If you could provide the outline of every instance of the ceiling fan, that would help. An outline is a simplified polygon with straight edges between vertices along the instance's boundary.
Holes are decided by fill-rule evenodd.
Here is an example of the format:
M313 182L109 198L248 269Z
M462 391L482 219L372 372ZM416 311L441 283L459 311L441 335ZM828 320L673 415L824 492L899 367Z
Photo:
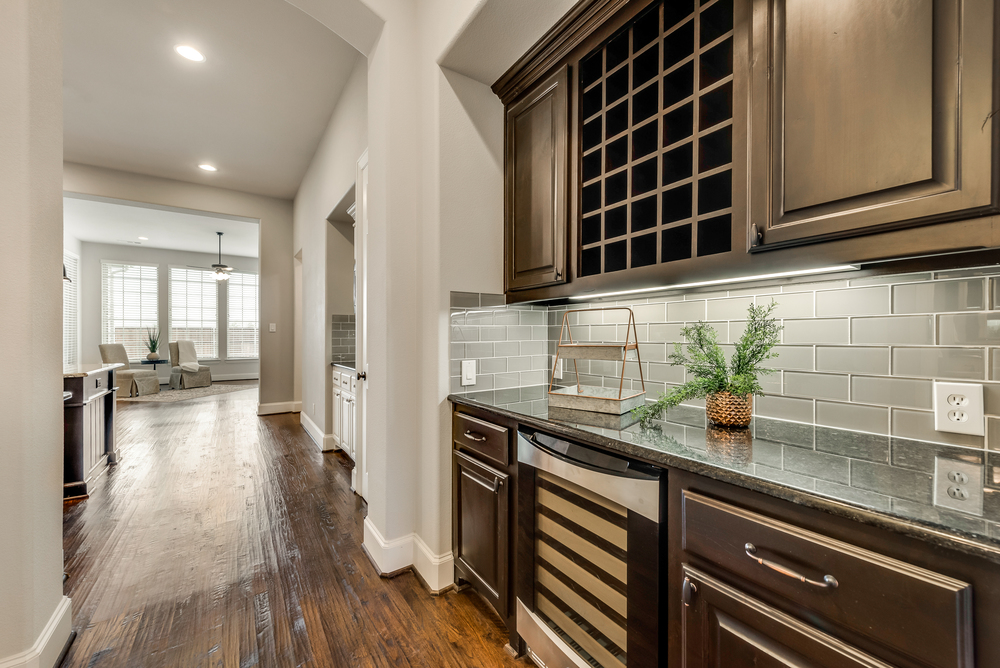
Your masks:
M219 262L211 265L211 270L213 270L217 281L224 281L230 279L230 274L234 269L233 267L223 264L221 257L221 243L223 232L217 232L219 239ZM200 266L188 265L188 267L208 270L209 268Z

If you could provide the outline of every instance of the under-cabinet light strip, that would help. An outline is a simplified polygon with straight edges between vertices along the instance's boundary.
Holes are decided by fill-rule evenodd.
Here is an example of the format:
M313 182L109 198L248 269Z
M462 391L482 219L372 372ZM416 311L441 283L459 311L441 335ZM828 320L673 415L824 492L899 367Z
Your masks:
M727 284L740 283L763 280L824 274L846 271L854 271L859 270L860 266L852 265L835 265L825 267L730 278L693 282L621 291L592 294L583 294L569 297L573 300L587 300L654 292L661 292Z

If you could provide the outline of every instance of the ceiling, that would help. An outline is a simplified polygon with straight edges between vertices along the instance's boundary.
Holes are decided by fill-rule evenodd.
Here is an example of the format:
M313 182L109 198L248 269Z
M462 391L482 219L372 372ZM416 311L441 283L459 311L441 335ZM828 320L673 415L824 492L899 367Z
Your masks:
M223 232L222 249L223 259L234 256L258 258L258 223L227 217L220 217L193 212L183 212L145 205L113 201L64 197L64 233L81 241L218 254L218 239L216 232ZM146 236L149 240L139 241L139 236Z
M324 26L284 0L64 0L64 158L70 161L283 198L293 198L359 53ZM192 45L207 57L201 64L176 55L174 45ZM207 173L196 166L206 162L216 166L219 172Z
M483 0L438 62L443 66L490 86L498 79L552 27L577 4L578 0Z

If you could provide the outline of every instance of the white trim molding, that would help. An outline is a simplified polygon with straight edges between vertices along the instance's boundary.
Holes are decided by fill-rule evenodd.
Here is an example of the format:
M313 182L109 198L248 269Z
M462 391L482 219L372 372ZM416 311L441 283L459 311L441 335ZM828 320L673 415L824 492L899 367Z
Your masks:
M413 566L413 537L412 533L397 539L387 540L372 521L370 517L366 517L364 521L364 538L363 543L381 573L392 573Z
M451 551L436 556L418 534L414 534L414 567L433 592L439 592L454 584L454 559Z
M53 613L31 648L21 653L4 658L0 658L0 668L51 668L58 658L71 634L72 614L71 601L67 596L62 596Z
M331 434L325 434L306 413L300 411L299 414L302 427L321 451L325 452L339 449L334 436Z
M454 583L454 573L453 556L451 552L435 555L420 536L415 533L391 540L386 540L370 518L366 517L364 521L364 546L380 571L384 573L393 573L409 568L414 568L431 590L436 593L441 591Z
M257 416L296 412L301 412L301 401L297 402L260 403L258 403Z

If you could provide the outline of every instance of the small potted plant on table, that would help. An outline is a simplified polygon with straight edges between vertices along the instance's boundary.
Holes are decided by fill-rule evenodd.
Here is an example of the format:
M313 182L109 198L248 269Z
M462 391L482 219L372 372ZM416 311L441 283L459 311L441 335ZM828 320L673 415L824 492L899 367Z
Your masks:
M146 346L149 352L146 356L148 360L154 361L159 360L159 356L158 351L160 334L159 333L158 328L147 328L147 337Z
M753 396L764 394L758 376L774 373L773 369L762 368L763 361L778 356L772 349L779 342L781 327L775 318L770 317L777 304L773 301L768 305L750 305L745 331L736 345L731 361L727 363L723 350L718 343L715 329L708 323L701 321L683 328L681 332L687 343L685 347L678 343L667 359L671 364L684 366L694 378L660 396L655 402L636 408L633 412L644 426L663 414L664 410L691 399L706 398L706 415L711 423L727 427L748 427L752 416Z

